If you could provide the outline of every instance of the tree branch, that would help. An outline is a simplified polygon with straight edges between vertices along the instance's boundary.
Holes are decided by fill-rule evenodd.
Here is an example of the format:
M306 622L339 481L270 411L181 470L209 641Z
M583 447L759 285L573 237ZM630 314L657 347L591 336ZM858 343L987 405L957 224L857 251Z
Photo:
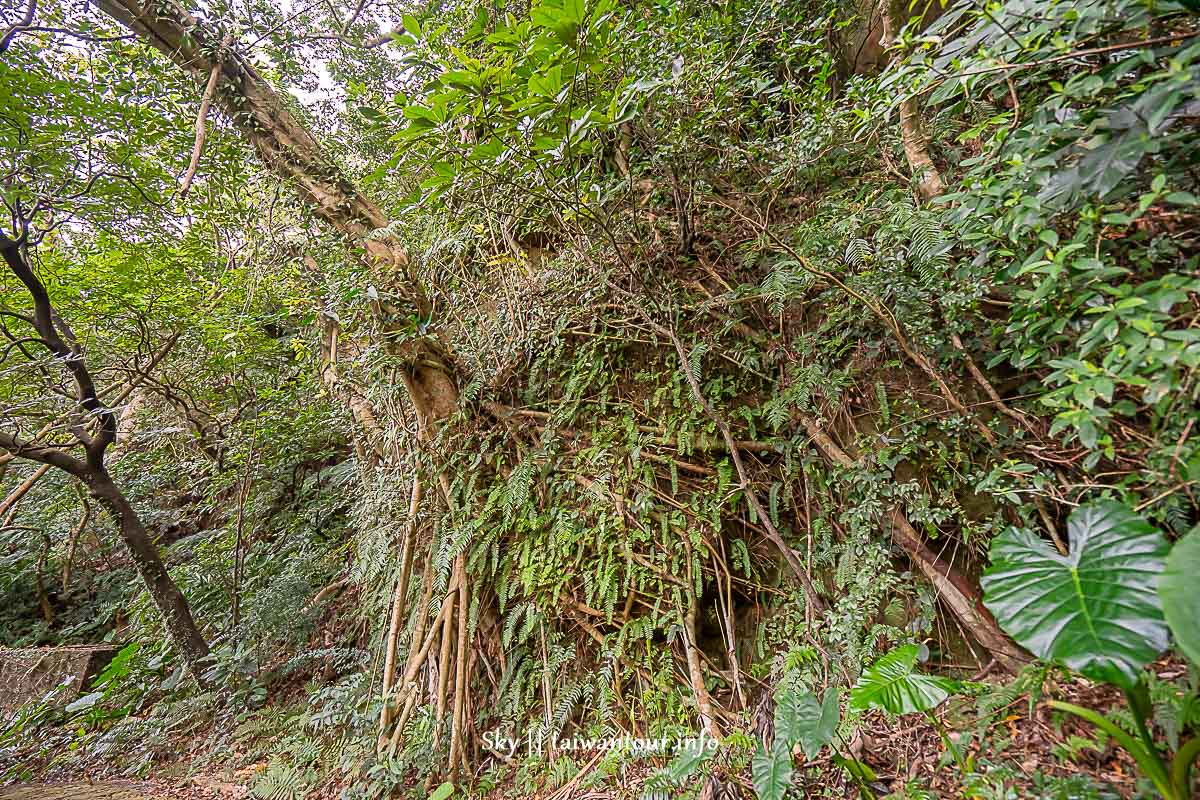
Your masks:
M88 473L89 467L85 462L56 447L36 444L22 440L15 434L0 431L0 449L6 450L14 456L54 466L82 479Z
M32 26L37 7L37 0L28 0L25 12L21 20L7 29L0 39L0 53L6 52L12 41L18 33L28 29Z
M183 176L179 196L184 197L188 193L197 170L205 142L207 117L220 75L220 64L219 60L214 63L204 91L198 112L195 127L195 140L188 168Z
M88 463L97 468L102 467L104 450L114 440L116 432L116 417L100 400L92 377L82 358L82 353L70 332L61 322L55 323L56 313L45 287L33 272L22 252L19 242L0 232L0 248L5 262L31 295L34 305L33 323L36 331L75 381L77 404L98 421L98 431L90 438L81 430L75 434L85 446ZM72 341L70 345L63 339L64 335ZM58 331L61 324L64 332Z

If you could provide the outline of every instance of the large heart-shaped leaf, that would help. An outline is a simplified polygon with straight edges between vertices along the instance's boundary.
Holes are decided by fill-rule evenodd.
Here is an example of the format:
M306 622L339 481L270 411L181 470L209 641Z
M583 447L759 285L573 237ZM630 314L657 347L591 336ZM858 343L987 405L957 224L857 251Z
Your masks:
M1167 623L1180 649L1194 663L1200 666L1200 591L1196 584L1200 576L1200 524L1174 545L1168 557L1159 585L1159 594Z
M880 708L897 715L930 710L940 704L959 688L958 682L948 678L922 674L914 670L919 651L918 645L912 644L897 648L881 658L861 676L851 693L851 709L858 710Z
M783 691L776 694L775 727L776 737L785 741L789 748L798 743L802 744L806 756L810 759L816 758L822 748L832 741L839 719L838 690L831 687L825 694L824 701L819 703L816 697L811 693L798 694L792 691Z
M793 769L790 747L777 736L770 750L765 750L760 744L752 762L752 781L757 797L761 800L783 800L791 784Z
M1169 544L1160 532L1131 510L1115 501L1100 501L1076 508L1068 520L1070 551L1065 557L1029 529L1009 528L991 543L991 565L983 574L984 603L1007 633L1038 657L1063 664L1093 679L1130 689L1137 683L1140 671L1167 646L1167 631L1156 595L1156 588Z

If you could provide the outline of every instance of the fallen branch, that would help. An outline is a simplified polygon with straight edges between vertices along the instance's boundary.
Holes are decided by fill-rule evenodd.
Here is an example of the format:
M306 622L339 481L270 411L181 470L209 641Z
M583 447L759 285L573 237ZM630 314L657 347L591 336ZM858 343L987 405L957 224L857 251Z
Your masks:
M651 321L651 325L671 340L681 361L681 366L695 400L718 428L725 443L739 478L740 486L749 504L761 521L768 537L780 552L803 587L807 605L817 616L824 613L825 605L818 595L810 575L777 530L754 490L742 460L740 449L724 419L718 414L705 397L690 367L689 355L673 329L667 328Z

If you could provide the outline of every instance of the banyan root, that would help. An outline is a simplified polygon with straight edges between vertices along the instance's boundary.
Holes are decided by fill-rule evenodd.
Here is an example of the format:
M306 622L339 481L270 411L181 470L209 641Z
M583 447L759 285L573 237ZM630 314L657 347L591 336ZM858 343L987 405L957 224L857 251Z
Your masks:
M450 582L445 599L440 610L420 648L412 652L402 678L396 685L394 699L384 702L392 702L398 705L403 701L403 708L398 718L387 746L393 753L400 741L404 727L416 703L418 691L415 681L417 674L427 661L429 654L441 628L454 607L453 598L458 589L459 575L455 572ZM414 636L413 642L419 640L419 636ZM430 582L433 577L429 568Z
M938 595L959 622L987 651L1007 668L1014 671L1030 659L1007 637L983 605L979 594L965 577L930 549L910 523L902 508L896 507L889 514L892 538L909 557L935 589ZM819 450L830 460L844 467L853 467L854 461L832 439L810 415L797 411L798 418Z
M419 476L414 478L410 498L408 519L401 548L401 571L393 597L387 638L382 688L382 693L385 698L390 694L395 673L395 656L403 614L404 602L407 597L413 556L413 543L418 522L417 518L422 498L422 484ZM385 703L380 720L380 732L382 733L389 723L390 707Z

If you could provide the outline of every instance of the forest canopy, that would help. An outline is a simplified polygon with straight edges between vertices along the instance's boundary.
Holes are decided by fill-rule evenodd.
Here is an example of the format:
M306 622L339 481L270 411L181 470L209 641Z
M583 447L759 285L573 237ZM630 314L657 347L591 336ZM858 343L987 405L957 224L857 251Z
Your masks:
M638 797L642 798L1195 797L1200 746L1200 413L1200 6L1192 0L720 0L216 0L6 0L0 11L0 672L0 785L91 778L212 778L254 798ZM88 665L72 677L45 666L85 645Z

